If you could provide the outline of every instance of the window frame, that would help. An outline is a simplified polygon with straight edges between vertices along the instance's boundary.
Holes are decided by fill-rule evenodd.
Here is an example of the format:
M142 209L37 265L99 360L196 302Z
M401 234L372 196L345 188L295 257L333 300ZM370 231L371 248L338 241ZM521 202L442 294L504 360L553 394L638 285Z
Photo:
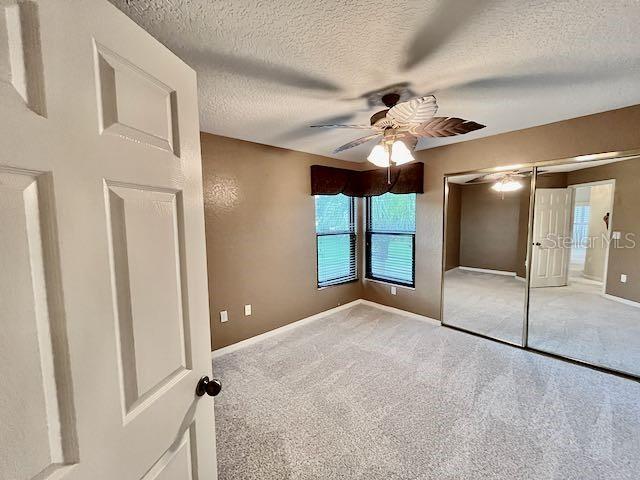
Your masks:
M416 263L415 254L416 248L415 241L416 231L411 232L397 231L380 231L372 230L371 224L372 202L372 197L366 197L365 234L365 278L369 280L410 288L415 288L415 267ZM412 281L409 283L386 278L376 277L372 272L371 268L372 258L372 235L387 235L410 236L412 240L412 260L411 271Z
M342 285L359 281L358 254L358 237L357 210L356 197L347 196L350 202L349 211L349 216L350 230L321 233L318 234L317 227L315 232L316 240L316 284L318 289L322 289L334 286ZM320 272L319 257L319 238L323 236L333 236L335 235L349 235L350 244L353 255L353 263L355 268L353 277L342 277L326 281L321 284L319 276ZM317 211L314 197L314 215L317 222ZM317 195L320 196L335 196L333 195Z

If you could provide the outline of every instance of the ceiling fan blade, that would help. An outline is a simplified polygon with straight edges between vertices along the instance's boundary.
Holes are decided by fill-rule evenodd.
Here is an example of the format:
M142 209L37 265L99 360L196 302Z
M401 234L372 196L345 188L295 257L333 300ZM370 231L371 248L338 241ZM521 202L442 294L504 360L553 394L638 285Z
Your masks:
M190 50L183 56L192 67L215 66L215 70L222 70L239 76L251 78L288 87L323 93L336 93L342 91L338 85L328 80L323 79L284 65L267 62L261 59L234 55L205 49Z
M325 125L311 125L310 128L339 128L358 129L362 129L371 130L373 126L369 125L357 125L335 124L327 124Z
M436 98L432 95L412 99L408 101L399 103L391 108L387 113L387 117L401 127L408 127L414 125L421 124L433 118L438 109Z
M308 137L321 134L324 129L310 129L307 124L304 124L289 130L284 131L274 137L274 141L287 142L300 139L302 137ZM335 115L328 117L320 118L315 120L313 124L345 124L352 121L355 115L352 113L342 115Z
M374 139L383 137L381 132L374 134L359 138L354 140L335 149L333 153L339 153L348 149L358 146L367 142Z
M418 137L446 137L465 134L486 127L475 122L453 117L434 117L434 118L419 125L409 128L410 133Z
M433 54L446 42L475 17L482 7L490 2L486 0L451 0L442 1L434 13L430 16L409 45L407 57L404 66L404 70L409 70L425 60Z
M383 103L382 99L385 95L393 93L399 95L401 101L404 101L419 96L412 88L410 82L401 82L367 92L359 96L345 99L345 100L349 101L362 99L366 99L368 107L371 108L380 107Z
M491 174L485 174L470 180L466 181L465 184L474 184L489 183L495 181L494 179L489 178Z

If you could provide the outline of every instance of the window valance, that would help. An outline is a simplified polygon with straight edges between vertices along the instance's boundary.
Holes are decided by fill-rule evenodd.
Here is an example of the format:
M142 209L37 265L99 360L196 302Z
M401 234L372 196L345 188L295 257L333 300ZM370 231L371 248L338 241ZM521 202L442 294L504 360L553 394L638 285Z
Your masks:
M388 173L386 168L359 171L316 165L311 165L311 195L335 195L340 193L353 197L368 197L381 195L388 192L397 194L418 193L422 194L424 190L424 162L416 162L396 167L391 167L389 184L388 179Z

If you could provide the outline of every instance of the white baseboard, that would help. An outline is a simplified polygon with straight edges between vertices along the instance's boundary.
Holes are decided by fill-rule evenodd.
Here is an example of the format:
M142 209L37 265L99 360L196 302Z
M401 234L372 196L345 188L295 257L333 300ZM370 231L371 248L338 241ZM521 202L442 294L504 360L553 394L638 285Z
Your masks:
M516 272L513 272L496 270L477 268L471 267L459 266L458 268L462 270L470 271L475 272L492 274L497 275L512 276L516 277Z
M435 319L403 310L362 299L359 299L299 320L267 332L216 350L211 352L212 360L221 356L260 342L274 336L281 334L343 310L362 304L401 315L437 326L442 324Z
M362 299L358 301L362 304L370 306L382 310L401 315L414 319L429 323L433 325L440 326L441 322L432 318L425 316L417 314L393 307L381 304L367 300Z
M361 303L361 299L353 301L302 319L293 322L283 326L255 336L216 350L212 351L212 359L220 356L254 344L276 335L283 333L307 324L335 313L352 307Z
M517 275L516 274L515 279L519 281L526 282L526 278L524 277L522 277Z
M604 294L604 297L611 300L628 305L633 307L640 308L640 303L609 294Z

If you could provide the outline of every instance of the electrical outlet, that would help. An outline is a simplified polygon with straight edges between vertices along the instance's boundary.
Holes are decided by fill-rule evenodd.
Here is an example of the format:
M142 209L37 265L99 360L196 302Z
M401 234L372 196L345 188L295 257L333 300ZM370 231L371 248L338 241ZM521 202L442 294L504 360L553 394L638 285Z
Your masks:
M615 231L613 232L612 233L612 237L611 235L612 240L620 240L621 238L621 232L619 231Z
M245 316L251 316L252 314L252 308L250 304L248 304L244 306L244 310Z
M620 282L623 283L627 283L627 275L625 274L621 274L620 277Z
M391 286L391 294L393 295L397 295L397 288L395 286Z
M226 311L221 311L220 314L220 322L223 323L227 322L228 320L228 312Z

